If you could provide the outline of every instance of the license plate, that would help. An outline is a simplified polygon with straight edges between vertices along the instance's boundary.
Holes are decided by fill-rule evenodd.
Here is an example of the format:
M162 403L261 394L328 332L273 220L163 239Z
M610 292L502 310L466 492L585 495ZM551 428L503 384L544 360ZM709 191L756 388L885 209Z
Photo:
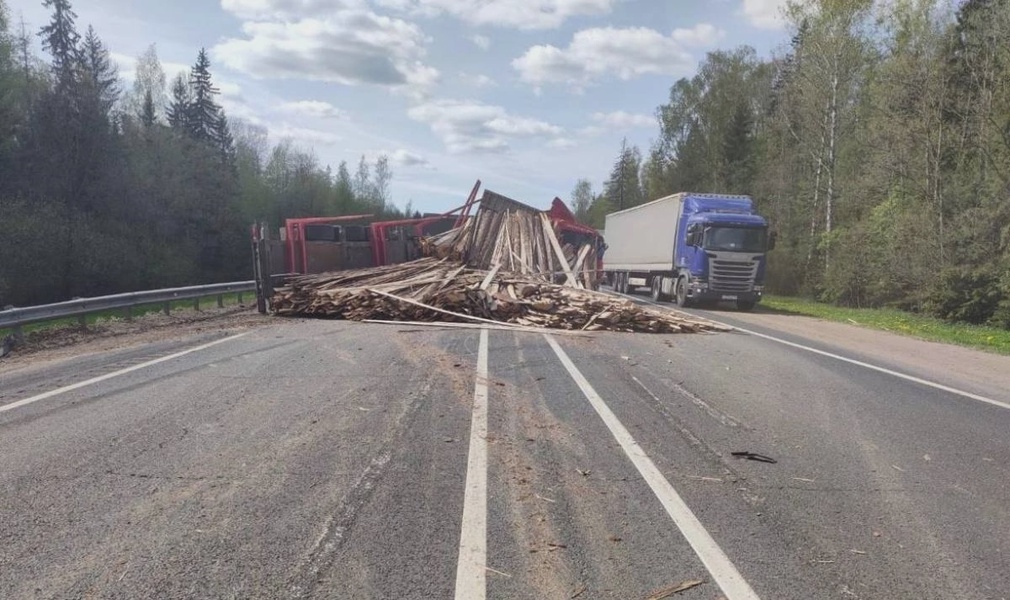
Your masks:
M721 300L737 300L739 296L733 295L723 295Z

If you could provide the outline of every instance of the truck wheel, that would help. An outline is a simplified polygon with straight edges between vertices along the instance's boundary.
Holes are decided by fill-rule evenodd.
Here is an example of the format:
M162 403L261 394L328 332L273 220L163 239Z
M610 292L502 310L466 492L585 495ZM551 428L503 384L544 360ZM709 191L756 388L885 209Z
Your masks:
M735 303L738 310L746 312L751 311L755 306L757 302L750 300L739 300Z
M654 302L665 302L669 299L667 295L662 293L663 276L655 276L652 281L651 295Z
M684 308L688 307L692 304L691 300L687 297L687 286L688 284L686 276L681 276L678 280L676 286L676 304L680 307Z

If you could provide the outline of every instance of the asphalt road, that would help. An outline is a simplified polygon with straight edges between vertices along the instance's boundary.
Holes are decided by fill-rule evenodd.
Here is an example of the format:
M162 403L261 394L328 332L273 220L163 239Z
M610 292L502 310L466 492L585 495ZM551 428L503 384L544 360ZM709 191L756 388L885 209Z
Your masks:
M1010 599L1010 392L944 371L905 373L902 365L816 339L780 332L728 311L704 314L755 332L664 336L613 334L575 336L283 319L239 334L216 332L5 371L0 362L0 598L647 598L676 585L703 582L672 597L690 599ZM938 382L942 389L898 375Z

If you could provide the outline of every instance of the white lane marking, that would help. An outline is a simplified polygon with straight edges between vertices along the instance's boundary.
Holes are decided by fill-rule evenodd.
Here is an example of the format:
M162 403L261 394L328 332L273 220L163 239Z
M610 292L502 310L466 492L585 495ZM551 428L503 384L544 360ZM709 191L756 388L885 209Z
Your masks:
M760 600L757 595L676 491L575 365L553 337L545 335L547 341L565 368L611 432L629 458L657 497L705 566L728 600Z
M471 427L461 531L455 588L455 600L483 600L486 594L487 467L488 387L488 330L484 329L480 333Z
M1010 403L1004 402L955 388L949 386L854 359L849 358L758 332L708 319L716 324L725 326L741 332L827 357L859 366L919 384L974 400L1010 410ZM669 308L646 299L628 297L634 301L638 300L662 308Z
M138 364L77 383L59 388L5 405L0 406L0 413L12 410L33 403L104 381L141 369L174 359L243 337L252 332L246 332L208 343L169 355Z

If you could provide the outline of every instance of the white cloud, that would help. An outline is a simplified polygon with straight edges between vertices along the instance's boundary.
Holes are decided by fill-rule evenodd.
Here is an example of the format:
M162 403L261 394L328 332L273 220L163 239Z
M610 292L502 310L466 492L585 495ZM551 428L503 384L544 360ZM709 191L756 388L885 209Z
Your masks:
M579 87L587 85L609 74L627 80L646 74L682 75L690 71L694 63L692 56L684 49L684 43L676 38L690 37L683 33L666 36L652 29L641 27L617 29L608 27L587 29L575 33L568 47L563 49L552 45L540 45L529 48L524 55L512 61L512 67L518 71L522 80L531 84L564 83ZM694 42L698 35L692 34Z
M255 20L295 19L311 16L323 17L347 9L363 9L367 6L365 0L221 0L222 9L233 14L242 19Z
M341 137L331 133L314 129L295 126L286 123L276 126L269 127L270 136L278 140L289 140L304 143L310 146L314 145L331 146L342 140Z
M561 137L552 140L546 145L550 146L548 147L561 149L570 148L577 146L578 142L569 138Z
M245 22L242 26L245 39L229 38L213 48L213 55L226 66L256 78L301 79L339 83L347 85L370 84L395 88L423 88L438 80L438 71L422 62L429 40L417 26L408 22L358 10L335 11L323 18L307 18L295 21ZM280 5L295 4L318 4L322 1L303 0L272 1L234 0L239 3Z
M571 17L608 14L620 0L376 0L379 5L417 15L434 16L445 13L471 24L526 29L549 29L558 27Z
M751 24L757 28L774 30L782 28L784 24L784 20L782 12L786 5L787 0L743 0L742 5L738 13L746 17Z
M227 98L243 100L244 98L241 86L238 85L229 81L221 81L219 82L215 81L214 86L219 90L221 98Z
M278 107L279 110L286 113L314 118L333 119L346 118L346 113L328 102L312 100L303 100L301 101L285 102Z
M416 167L431 168L430 162L426 158L422 156L404 149L398 149L392 152L384 152L388 157L391 163L395 165L407 167Z
M510 139L545 137L558 138L564 131L559 127L540 120L510 114L502 107L472 101L438 100L416 106L407 111L411 119L428 124L434 133L438 135L451 153L480 152L503 152L508 150Z
M491 43L491 41L489 37L483 35L475 34L469 38L471 42L479 48L483 50L489 50Z
M126 82L131 85L136 76L136 68L137 58L118 53L112 52L110 57L117 67L120 77ZM170 86L173 78L180 72L189 74L191 66L179 63L160 61L163 70L166 76L166 86Z
M701 23L690 29L677 28L673 31L672 38L676 41L687 46L712 46L724 38L726 34L725 31L707 23Z
M592 115L593 120L601 124L609 127L623 129L641 127L650 127L656 125L657 121L653 116L642 114L634 114L619 110L614 112L606 113L597 112Z
M471 75L464 72L460 72L459 75L460 80L469 85L478 88L494 87L498 85L492 78L486 75L482 74Z

